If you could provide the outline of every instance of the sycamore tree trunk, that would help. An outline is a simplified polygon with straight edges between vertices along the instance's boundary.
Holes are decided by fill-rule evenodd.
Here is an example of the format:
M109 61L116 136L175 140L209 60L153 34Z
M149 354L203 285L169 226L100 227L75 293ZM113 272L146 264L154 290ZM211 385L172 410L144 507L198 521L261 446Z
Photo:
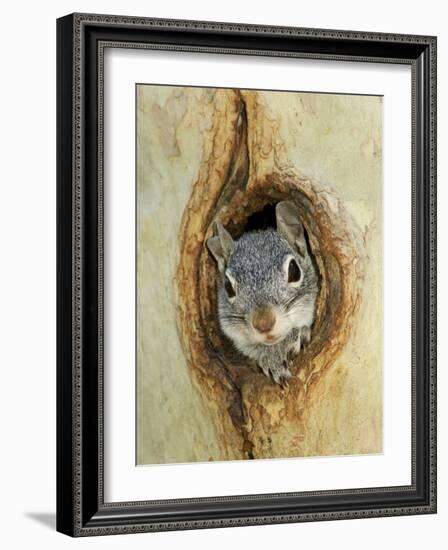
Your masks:
M147 350L144 327L152 328L147 316L139 312L138 371L138 459L140 463L200 460L248 459L381 452L382 261L381 256L381 196L380 192L381 172L380 121L381 106L378 99L361 107L354 97L227 90L200 91L183 88L170 89L156 97L146 88L139 96L138 130L139 144L138 184L143 196L149 170L172 171L165 178L178 183L170 188L171 195L183 185L182 198L176 198L176 208L166 208L160 215L177 240L171 261L172 276L160 281L172 307L164 307L162 322L177 324L178 339L171 345L180 347L175 364L166 369L158 387L149 381L148 364L164 363L163 348ZM205 245L215 221L221 222L235 238L239 238L252 216L262 213L281 200L293 200L300 212L319 271L320 279L317 313L309 346L294 359L290 384L284 389L265 376L255 364L236 353L219 329L216 306L217 268ZM139 205L138 244L138 285L147 286L145 267L155 253L147 234L152 228L158 238L167 239L164 229L145 227L144 208ZM148 160L149 135L165 143L158 160ZM195 174L186 175L183 168L193 147L199 150ZM364 194L356 185L357 174L371 187ZM158 408L156 392L164 394L168 407ZM168 431L184 423L188 435ZM200 120L201 131L192 134L191 127ZM137 306L144 309L144 300Z

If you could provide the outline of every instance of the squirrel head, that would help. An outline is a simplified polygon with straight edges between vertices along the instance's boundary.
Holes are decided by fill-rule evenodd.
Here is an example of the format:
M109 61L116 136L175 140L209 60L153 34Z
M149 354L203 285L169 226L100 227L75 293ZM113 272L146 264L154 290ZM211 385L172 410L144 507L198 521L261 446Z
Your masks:
M238 240L234 240L225 228L219 223L215 223L215 236L208 239L207 244L209 250L217 262L219 275L218 286L218 315L221 329L231 339L238 349L250 357L250 350L262 346L273 346L284 340L293 329L310 328L314 321L316 298L318 290L318 275L310 253L303 225L300 220L298 211L294 203L287 201L276 204L276 218L277 228L244 233Z

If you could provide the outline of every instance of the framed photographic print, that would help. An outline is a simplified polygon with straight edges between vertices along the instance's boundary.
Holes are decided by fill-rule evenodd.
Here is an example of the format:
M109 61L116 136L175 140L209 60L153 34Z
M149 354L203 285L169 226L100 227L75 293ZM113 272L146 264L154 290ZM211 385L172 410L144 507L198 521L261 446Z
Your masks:
M77 536L432 513L436 511L436 37L79 14L73 14L57 20L58 122L58 361L57 530Z

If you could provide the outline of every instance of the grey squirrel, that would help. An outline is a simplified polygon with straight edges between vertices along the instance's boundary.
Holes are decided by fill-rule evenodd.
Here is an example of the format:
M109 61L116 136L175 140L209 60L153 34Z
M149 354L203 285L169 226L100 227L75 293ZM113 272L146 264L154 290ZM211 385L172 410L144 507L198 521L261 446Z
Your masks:
M215 235L207 240L207 247L217 262L219 274L218 287L218 320L223 332L244 355L256 361L265 375L281 385L286 384L291 377L288 362L291 356L299 353L304 343L310 343L311 330L315 317L319 278L308 247L303 226L299 218L298 211L293 202L286 201L276 204L277 230L272 228L244 233L239 239L234 241L226 229L219 223L215 224Z

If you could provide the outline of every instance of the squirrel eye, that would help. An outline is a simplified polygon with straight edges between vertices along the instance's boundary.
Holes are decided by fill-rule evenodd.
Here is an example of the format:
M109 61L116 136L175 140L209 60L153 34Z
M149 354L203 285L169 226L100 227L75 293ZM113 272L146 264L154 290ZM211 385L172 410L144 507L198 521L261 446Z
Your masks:
M288 282L290 283L294 283L299 281L301 277L301 271L297 263L294 259L291 259L291 260L288 267Z
M226 274L225 278L224 287L227 294L229 298L232 298L236 296L236 294L233 286L230 280Z

